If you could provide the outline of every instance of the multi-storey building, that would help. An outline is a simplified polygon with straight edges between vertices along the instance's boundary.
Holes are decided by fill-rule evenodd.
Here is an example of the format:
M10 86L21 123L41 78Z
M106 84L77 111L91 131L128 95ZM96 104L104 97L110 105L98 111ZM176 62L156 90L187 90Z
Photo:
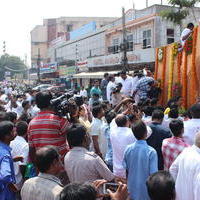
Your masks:
M70 32L79 28L82 26L91 22L95 22L95 28L98 29L108 24L117 18L105 17L59 17L61 18L48 19L44 19L43 21L43 25L37 25L31 32L31 60L32 66L36 65L37 64L38 54L40 54L41 59L43 63L46 63L50 61L50 60L47 55L48 55L48 50L49 46L58 41L66 41L70 39Z

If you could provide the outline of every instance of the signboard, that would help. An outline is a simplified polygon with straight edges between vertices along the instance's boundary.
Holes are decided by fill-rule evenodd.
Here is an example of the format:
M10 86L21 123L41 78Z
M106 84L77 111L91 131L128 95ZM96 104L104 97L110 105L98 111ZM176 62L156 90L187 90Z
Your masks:
M57 71L57 63L48 63L46 64L42 64L40 67L40 72L41 74L48 73L52 73Z
M80 72L85 72L89 71L88 67L88 63L86 59L85 61L79 61L77 64L79 73Z
M88 67L97 67L110 66L119 65L122 63L123 53L119 53L117 54L112 54L110 55L97 57L88 59ZM149 62L155 62L155 53L153 48L149 49L143 49L132 52L128 52L127 55L128 60L128 64L146 63Z
M58 67L59 72L59 76L68 76L72 75L76 73L76 66L72 66L68 67L65 65L61 66Z
M94 21L92 22L91 22L83 26L82 27L71 32L70 33L70 40L73 40L83 35L87 34L96 30L96 22Z

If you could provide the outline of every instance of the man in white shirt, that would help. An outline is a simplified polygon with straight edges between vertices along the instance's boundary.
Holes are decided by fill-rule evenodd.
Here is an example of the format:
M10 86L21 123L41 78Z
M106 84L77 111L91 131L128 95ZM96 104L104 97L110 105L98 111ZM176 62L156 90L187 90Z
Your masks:
M174 179L176 183L176 200L199 200L199 193L197 194L194 192L196 191L195 186L197 184L196 179L200 172L200 131L197 135L196 133L195 141L195 145L191 147L186 148L177 158L171 166L170 168L170 172Z
M19 157L23 157L23 162L17 161L19 162L14 162L14 168L15 172L16 184L19 190L20 190L23 184L23 177L25 173L26 165L28 162L29 146L25 138L27 137L27 133L28 125L26 122L22 121L17 123L16 128L17 135L14 140L10 143L10 146L12 149L11 153L13 158Z
M108 80L109 80L106 90L107 95L107 99L111 105L112 98L111 100L112 87L113 88L115 88L116 87L115 82L115 77L112 75L110 75Z
M106 158L105 157L107 150L107 143L106 136L104 134L104 129L103 131L104 126L104 122L103 122L102 118L104 115L104 111L101 105L97 105L99 106L94 106L92 110L93 117L94 117L91 124L91 130L90 134L92 138L92 150L98 155L102 158Z
M184 140L187 144L192 145L194 144L195 135L200 131L200 104L195 104L190 108L191 116L192 114L192 119L184 122L184 132L183 136Z
M186 28L182 31L180 41L181 39L182 48L184 48L184 46L187 40L191 35L193 33L194 25L193 23L189 23L187 26L187 28Z
M121 114L117 116L115 120L117 127L115 128L111 128L111 132L110 137L113 150L113 171L115 176L123 178L126 178L126 172L123 166L123 160L124 152L127 146L130 144L134 143L136 140L131 129L129 127L129 121L128 117L122 114Z
M87 91L83 86L80 91L80 96L87 97L88 97L87 92Z
M122 71L121 74L121 76L118 81L119 82L122 84L122 88L121 92L126 96L128 97L132 96L133 92L132 94L133 90L133 80L132 80L133 78L125 74L127 73L124 71Z

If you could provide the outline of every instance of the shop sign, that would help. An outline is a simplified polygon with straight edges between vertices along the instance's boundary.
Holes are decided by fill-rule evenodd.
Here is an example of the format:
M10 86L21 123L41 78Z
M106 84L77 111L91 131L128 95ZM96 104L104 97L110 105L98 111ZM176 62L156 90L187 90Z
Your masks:
M40 67L40 72L41 74L46 73L52 73L57 71L57 63L48 63L46 64L42 64Z
M59 71L59 76L67 76L65 75L69 76L72 75L76 73L76 66L72 66L68 67L65 65L61 66L58 67Z
M89 71L88 68L88 64L87 60L83 61L79 61L77 64L79 73L80 72L85 72Z
M123 53L117 53L119 54L114 54L105 56L101 56L93 58L89 58L88 61L88 67L97 67L110 66L119 65L122 63ZM131 64L149 62L154 62L155 60L155 53L153 48L149 49L143 49L132 52L128 52L127 55L128 63Z

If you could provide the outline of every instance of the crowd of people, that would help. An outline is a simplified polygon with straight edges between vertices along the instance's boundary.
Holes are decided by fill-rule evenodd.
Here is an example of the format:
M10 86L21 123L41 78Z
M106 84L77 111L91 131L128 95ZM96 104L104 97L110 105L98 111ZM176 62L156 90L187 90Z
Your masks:
M72 94L54 93L47 91L35 91L30 88L20 95L13 92L12 86L1 87L0 100L0 200L90 200L101 199L124 200L198 200L200 192L200 104L198 100L192 107L185 111L182 105L182 97L172 97L166 106L161 106L158 101L162 92L159 87L159 83L155 81L151 72L147 70L138 70L132 75L123 71L117 75L106 73L101 81L95 80L89 93L83 87L80 92L76 91Z

